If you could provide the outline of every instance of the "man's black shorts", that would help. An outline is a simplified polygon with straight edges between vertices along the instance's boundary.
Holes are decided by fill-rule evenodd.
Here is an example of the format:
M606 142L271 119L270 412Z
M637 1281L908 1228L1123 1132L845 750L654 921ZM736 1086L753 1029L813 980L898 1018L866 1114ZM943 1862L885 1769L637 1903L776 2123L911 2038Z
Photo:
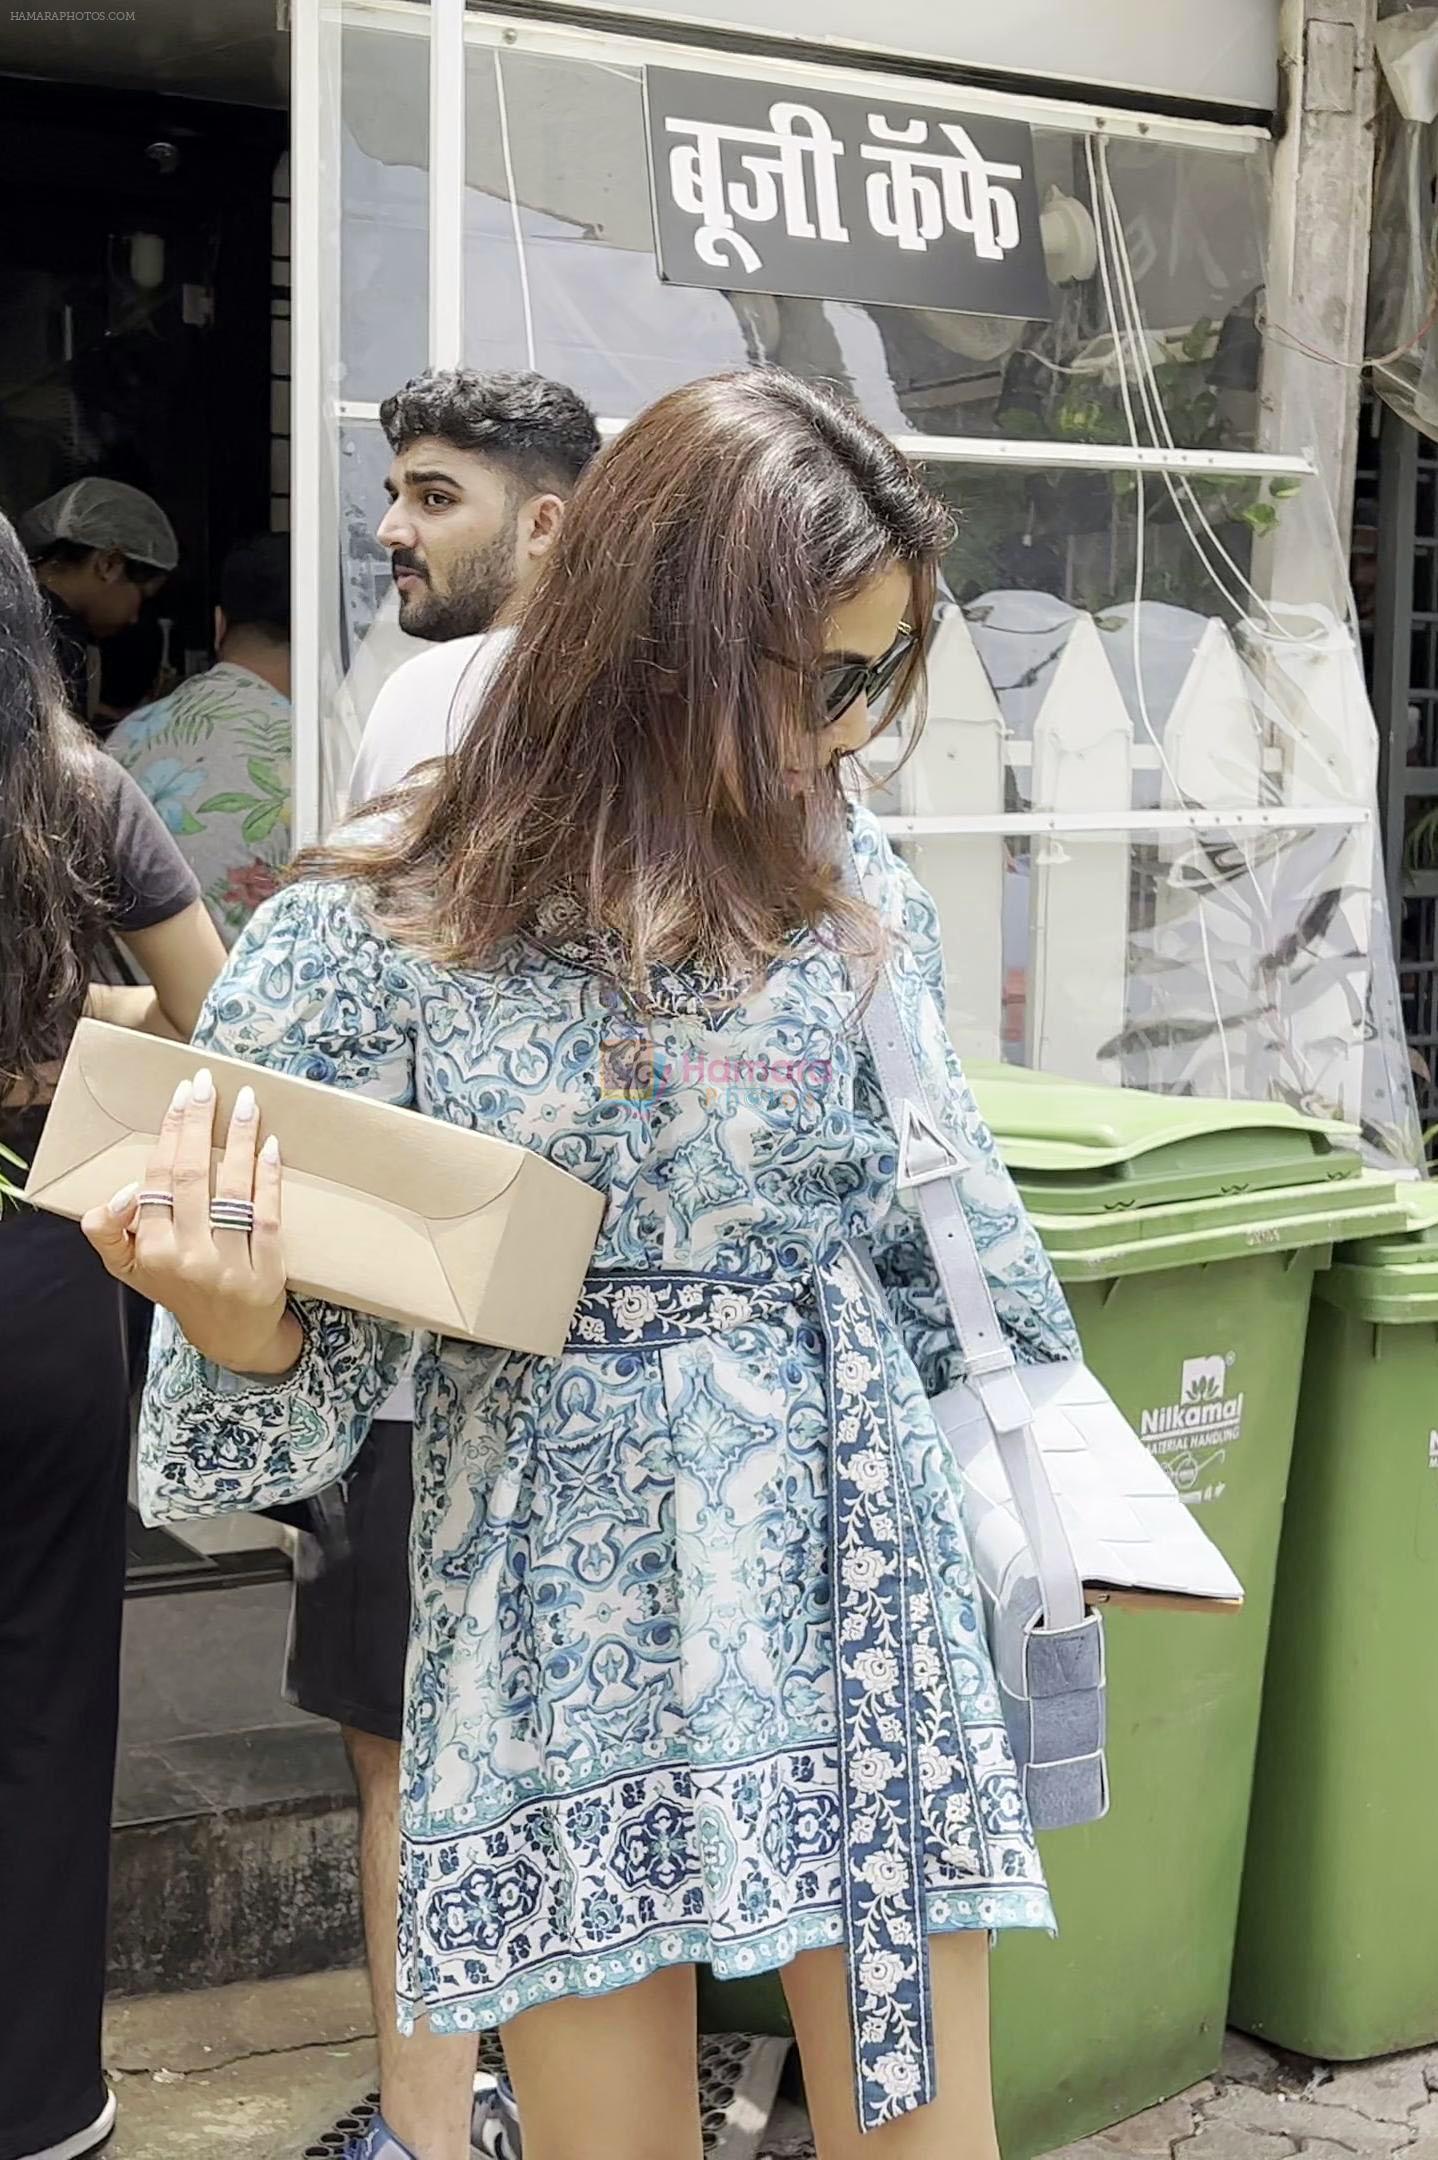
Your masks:
M285 1694L299 1709L349 1727L398 1741L402 1733L404 1677L409 1628L409 1538L412 1507L412 1425L377 1420L347 1477L308 1504L309 1528L298 1531Z

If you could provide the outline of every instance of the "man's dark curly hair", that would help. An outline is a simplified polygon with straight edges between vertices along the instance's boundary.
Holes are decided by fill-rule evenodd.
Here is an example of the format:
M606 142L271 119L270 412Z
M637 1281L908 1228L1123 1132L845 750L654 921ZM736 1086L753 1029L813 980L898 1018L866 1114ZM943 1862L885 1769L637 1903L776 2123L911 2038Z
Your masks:
M398 453L420 438L433 438L459 449L488 456L526 487L550 488L567 495L601 444L592 412L571 388L534 373L459 368L425 372L380 406L380 420L391 449Z

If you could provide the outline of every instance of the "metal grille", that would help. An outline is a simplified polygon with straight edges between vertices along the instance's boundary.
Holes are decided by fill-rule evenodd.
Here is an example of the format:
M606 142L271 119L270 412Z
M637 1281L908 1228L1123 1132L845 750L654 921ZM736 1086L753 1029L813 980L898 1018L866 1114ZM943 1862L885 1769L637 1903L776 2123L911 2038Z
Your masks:
M790 2043L783 2038L733 2034L701 2033L699 2046L698 2077L704 2160L753 2160L774 2101ZM378 2112L380 2095L371 2091L304 2147L302 2160L339 2160L350 2141L364 2134ZM480 2071L492 2077L503 2074L503 2050L499 2034L489 2030L479 2036L478 2060ZM487 2142L475 2150L492 2150ZM498 2149L508 2144L507 2131Z
M379 2094L372 2091L304 2149L303 2160L336 2160L343 2155L347 2146L366 2131L378 2112Z
M1399 987L1419 1109L1431 1158L1438 1129L1438 446L1383 407L1369 406L1360 434L1353 568L1364 648L1380 738L1380 799L1386 879L1399 969Z

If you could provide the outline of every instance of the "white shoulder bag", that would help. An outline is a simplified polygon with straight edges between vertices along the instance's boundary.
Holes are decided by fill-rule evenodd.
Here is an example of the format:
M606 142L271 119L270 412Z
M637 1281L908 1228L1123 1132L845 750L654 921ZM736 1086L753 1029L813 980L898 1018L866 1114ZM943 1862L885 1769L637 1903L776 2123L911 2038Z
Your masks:
M913 1191L951 1317L966 1377L930 1403L963 1474L965 1521L982 1596L1005 1722L1035 1828L1054 1829L1096 1820L1107 1811L1103 1621L1093 1606L1116 1603L1230 1612L1242 1604L1242 1586L1128 1421L1087 1366L1075 1360L1019 1367L998 1319L955 1176L963 1166L933 1117L886 966L864 1012L866 1036L898 1141L898 1189Z

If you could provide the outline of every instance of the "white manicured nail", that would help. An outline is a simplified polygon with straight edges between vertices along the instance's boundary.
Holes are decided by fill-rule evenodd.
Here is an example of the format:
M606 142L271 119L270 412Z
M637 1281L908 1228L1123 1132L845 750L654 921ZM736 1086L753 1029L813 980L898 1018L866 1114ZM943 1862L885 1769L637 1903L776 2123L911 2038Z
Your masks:
M109 1212L119 1219L128 1213L135 1199L138 1189L136 1184L130 1183L118 1191L108 1203Z
M171 1107L172 1111L180 1112L186 1109L191 1099L192 1087L190 1080L185 1079L177 1087L172 1098Z
M241 1088L236 1100L234 1117L237 1122L250 1123L256 1115L256 1099L253 1089L247 1085Z
M281 1158L280 1144L277 1135L272 1133L265 1141L261 1150L262 1160L271 1165L279 1165Z
M192 1099L197 1104L203 1106L211 1102L214 1094L213 1076L208 1068L201 1068L194 1077Z

